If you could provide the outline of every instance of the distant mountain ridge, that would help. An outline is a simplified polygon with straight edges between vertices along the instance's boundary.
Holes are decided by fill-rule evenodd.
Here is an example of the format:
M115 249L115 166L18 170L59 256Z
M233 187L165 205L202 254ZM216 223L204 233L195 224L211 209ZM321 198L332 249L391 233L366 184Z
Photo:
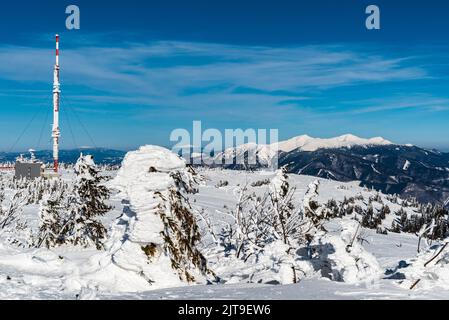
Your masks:
M307 135L303 135L284 141L278 143L279 150L285 152L289 152L297 149L301 149L303 151L315 151L321 149L327 149L347 147L358 146L383 145L392 145L393 143L381 137L377 137L368 139L361 138L351 134L347 134L338 137L326 139L318 138L314 138Z
M89 154L93 156L96 163L99 164L106 164L117 165L121 163L126 153L125 151L103 148L78 148L80 149L60 150L59 157L61 163L68 163L72 164L76 162L82 152L84 154ZM19 155L22 154L28 158L29 154L21 152L0 152L0 162L14 162ZM35 151L36 158L45 163L51 163L53 159L52 151L48 150L41 151Z
M264 166L270 166L270 164L280 152L291 152L297 150L310 152L322 149L350 148L356 146L374 146L379 145L384 146L389 145L393 145L393 143L381 137L377 137L368 139L361 138L351 134L347 134L338 137L325 139L321 138L314 138L307 135L303 135L292 138L288 140L282 141L268 145L251 143L241 145L234 148L230 148L223 151L214 156L215 160L222 158L226 161L232 162L231 159L246 157L250 160L248 163L253 163L257 162ZM257 160L249 159L256 154ZM208 157L210 156L198 154L196 156Z
M280 142L276 145L265 145L247 144L226 150L216 155L215 159L221 157L231 164L213 165L231 169L255 169L267 167L272 167L272 162L278 160L279 166L285 166L290 173L303 174L345 182L350 181L360 181L363 186L372 187L385 193L416 197L420 202L438 203L449 207L449 154L433 150L429 150L410 145L399 145L379 137L368 139L359 138L353 135L346 135L329 139L314 138L304 135ZM242 164L237 164L237 159L244 159L248 162Z
M226 150L216 156L221 156L232 164L211 165L218 167L241 170L256 169L270 167L274 159L278 158L279 166L285 166L290 173L303 174L345 182L350 181L360 181L361 185L372 187L385 193L391 194L395 193L405 197L412 196L423 202L439 203L449 208L449 153L426 149L410 145L399 145L379 137L369 139L365 139L350 135L346 135L329 139L314 138L304 135L280 142L279 151L266 145L247 144ZM75 163L81 153L92 154L97 164L105 164L120 165L127 152L103 148L81 148L60 151L60 161L64 163ZM47 164L52 162L52 151L36 151L36 157ZM14 162L19 153L0 153L0 162ZM251 156L255 156L254 164L236 164L237 157L244 157L247 161ZM211 158L200 154L191 154L194 157Z
M285 166L289 172L294 173L310 175L340 181L360 181L361 185L374 188L388 194L398 194L404 197L415 197L421 202L428 202L437 203L447 206L449 205L449 153L444 153L426 150L415 146L386 145L388 146L355 146L351 148L323 149L311 152L305 152L298 150L286 153L281 153L279 157L279 166Z

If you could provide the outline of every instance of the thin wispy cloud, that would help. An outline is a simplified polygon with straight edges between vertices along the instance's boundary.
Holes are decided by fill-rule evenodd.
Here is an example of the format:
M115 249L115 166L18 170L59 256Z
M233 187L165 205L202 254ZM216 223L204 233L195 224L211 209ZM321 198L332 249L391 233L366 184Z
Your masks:
M416 109L420 111L444 111L449 109L449 98L441 98L429 96L417 95L411 95L406 97L396 98L377 99L355 102L360 107L350 112L356 114L374 113L379 112L391 111L409 109Z
M434 72L417 52L393 53L381 47L349 45L314 45L277 47L170 41L137 43L104 41L105 37L92 38L67 43L62 38L61 75L63 92L61 103L63 109L68 105L95 126L106 140L111 134L120 139L131 132L146 142L144 131L150 138L157 134L160 139L168 139L169 132L179 126L188 127L193 120L202 120L206 126L225 128L242 127L279 128L284 138L304 133L315 135L337 135L349 132L362 135L383 136L379 126L371 125L369 117L397 111L422 111L434 113L447 111L448 100L441 90L427 93L425 84L436 83L441 75ZM48 48L36 47L0 46L0 86L9 90L1 90L0 98L8 104L14 100L24 113L31 103L38 105L50 105L54 53L52 43L48 41ZM108 127L96 127L100 119L105 124L114 121L118 124L111 133ZM414 92L407 92L408 87L415 88Z
M289 99L288 95L274 95L275 91L287 91L306 94L310 88L322 90L368 82L407 81L428 76L425 70L405 64L403 59L368 56L362 52L351 51L341 46L317 46L274 48L179 42L157 42L145 44L129 44L119 47L84 47L62 51L63 79L66 85L86 87L97 92L113 93L116 100L147 105L159 104L168 106L185 105L191 101L203 105L209 101L211 95L239 95L248 99L261 99L252 95L240 93L235 88L249 88L263 95L276 97L274 104ZM0 48L0 78L17 81L31 81L48 83L51 76L49 70L52 64L52 50L10 46ZM105 101L105 95L88 95L90 103L95 99ZM196 91L196 98L187 94L193 87ZM203 94L204 99L197 98Z

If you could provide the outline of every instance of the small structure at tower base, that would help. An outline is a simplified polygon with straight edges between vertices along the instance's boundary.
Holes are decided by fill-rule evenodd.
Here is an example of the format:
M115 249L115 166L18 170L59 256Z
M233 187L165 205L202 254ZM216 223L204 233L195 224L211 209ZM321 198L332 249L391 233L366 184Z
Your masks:
M31 159L25 159L22 154L16 161L15 168L15 179L35 179L44 176L45 165L41 162L36 160L34 154L34 150L30 150L31 155Z
M18 179L26 178L27 179L35 179L40 177L43 176L44 172L43 165L42 163L20 162L16 162L15 169L15 178Z

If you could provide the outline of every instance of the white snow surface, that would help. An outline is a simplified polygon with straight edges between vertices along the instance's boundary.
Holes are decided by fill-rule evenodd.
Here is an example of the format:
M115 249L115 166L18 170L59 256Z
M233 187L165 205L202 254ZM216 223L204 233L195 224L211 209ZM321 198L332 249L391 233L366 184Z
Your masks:
M432 246L414 258L408 261L409 265L401 270L406 277L405 281L401 284L405 289L410 289L413 285L417 289L429 291L436 290L445 290L449 289L449 243L442 243Z
M98 251L93 248L61 247L52 250L20 247L9 242L11 234L0 231L0 299L446 299L449 295L449 280L447 264L447 250L429 266L423 266L442 247L440 243L422 244L422 253L417 255L417 237L412 234L377 234L375 230L359 229L351 217L330 220L325 226L329 233L320 242L328 244L327 259L330 266L331 277L316 270L308 260L298 261L305 275L298 284L288 284L287 272L275 260L286 249L278 242L268 247L263 261L248 264L243 261L223 256L210 233L205 228L206 222L201 215L197 217L203 237L200 247L208 261L209 267L226 283L207 285L185 285L170 268L168 258L162 254L153 261L148 261L141 248L144 243L161 241L157 234L162 225L153 212L159 203L153 197L155 191L164 192L172 183L169 173L173 170L184 170L184 161L164 148L147 146L127 155L120 170L112 174L116 177L107 185L115 190L109 203L115 207L102 219L108 230L108 238L105 251ZM258 194L271 186L251 187L252 183L268 179L277 186L281 183L280 174L267 171L249 172L214 169L200 169L199 173L204 176L205 184L199 187L199 193L191 197L194 207L209 217L216 232L227 222L224 207L232 208L236 203L236 190L245 185ZM301 175L291 174L288 183L296 189L295 194L299 207L307 204L307 191L314 189L314 199L322 204L332 198L340 202L345 198L361 195L366 199L378 193L358 186L358 182L343 183ZM22 216L34 233L38 222L38 205L25 206ZM398 270L407 276L406 280L388 279L386 271L396 269L400 261L407 261L408 267ZM402 205L390 203L385 195L381 195L383 201L394 212L400 209ZM361 243L357 241L348 249L357 232L366 240ZM410 285L418 279L422 279L414 290L410 290ZM73 174L65 171L63 179L73 179ZM391 225L394 214L385 219L385 225ZM218 187L219 181L228 181L229 185ZM267 280L278 281L278 285L266 284ZM356 200L358 205L364 206L363 201ZM11 190L7 190L7 196L11 194Z
M328 243L332 245L334 252L329 255L330 261L334 264L333 269L337 271L341 277L343 282L350 284L373 283L382 276L382 270L376 258L370 253L358 242L356 238L360 230L359 223L355 221L351 220L341 222L342 231L339 237L332 235L325 235L321 243Z

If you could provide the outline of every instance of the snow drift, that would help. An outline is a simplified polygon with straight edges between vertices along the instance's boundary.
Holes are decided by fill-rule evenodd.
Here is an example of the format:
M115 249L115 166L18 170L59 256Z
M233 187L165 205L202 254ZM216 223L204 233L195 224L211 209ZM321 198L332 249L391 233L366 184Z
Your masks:
M447 289L449 288L449 242L445 242L432 246L407 263L405 268L401 269L400 272L404 275L405 279L400 285L406 289L423 290L430 290L436 287Z

